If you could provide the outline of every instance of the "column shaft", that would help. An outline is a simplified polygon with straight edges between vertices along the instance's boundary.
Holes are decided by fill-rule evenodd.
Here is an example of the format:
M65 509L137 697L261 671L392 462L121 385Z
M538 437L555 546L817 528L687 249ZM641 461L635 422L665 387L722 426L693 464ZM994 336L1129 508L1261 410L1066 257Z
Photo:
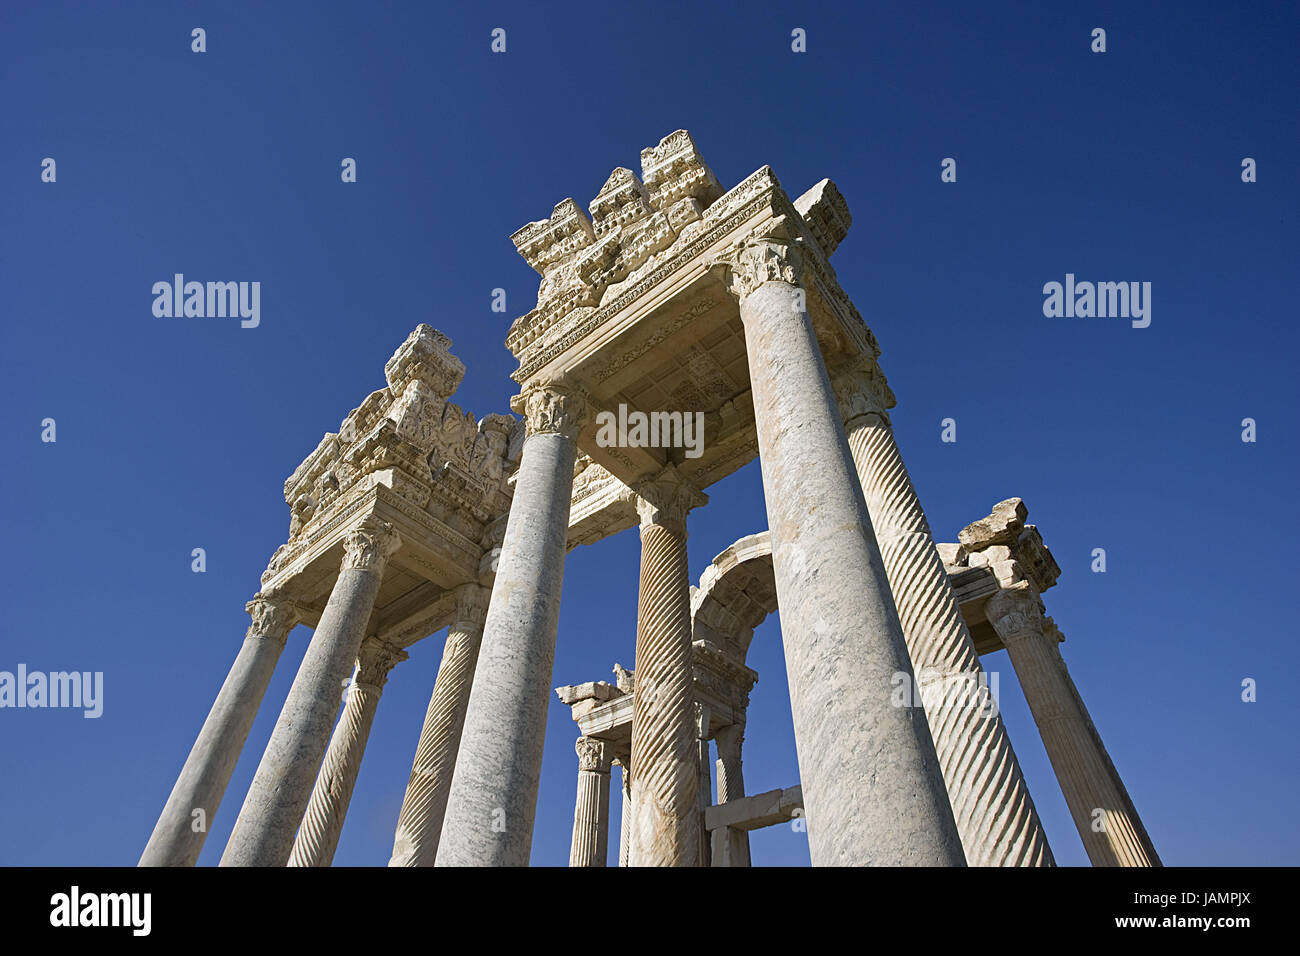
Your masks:
M629 866L631 823L633 814L632 807L632 778L629 756L620 756L619 762L622 769L621 776L621 788L622 794L619 863L620 868Z
M963 865L964 856L924 714L891 705L890 692L895 674L912 675L906 645L802 290L794 285L798 253L782 241L753 245L742 253L737 267L776 582L812 861L814 865Z
M458 603L457 619L449 629L442 659L428 706L397 826L390 866L433 866L435 859L481 642L489 590L470 583L462 587Z
M336 726L294 843L288 866L323 867L332 863L384 684L391 667L408 656L403 650L372 639L362 645L354 678L348 689L342 714Z
M581 736L577 742L579 769L570 861L570 867L606 867L608 845L610 786L610 759L608 747L603 741Z
M716 763L717 769L718 790L717 803L721 804L745 797L745 790L743 780L741 752L744 727L740 724L732 724L717 731L715 736L718 758ZM714 865L722 865L747 867L751 865L750 846L748 832L731 828L724 828L714 833L720 833L721 837L714 836L715 848L720 838L728 843L724 858L725 864L715 860Z
M378 593L386 560L398 547L401 539L387 524L370 518L346 537L343 565L253 780L220 863L224 866L282 866L287 863L330 737L339 704L339 692L357 656Z
M967 862L974 866L1054 866L1051 851L1001 717L991 698L975 648L883 408L853 417L848 426L848 440L900 620ZM837 382L842 402L854 385L869 393L872 381L855 376Z
M139 866L191 866L196 863L286 641L287 635L297 619L287 603L258 596L246 606L253 618L241 648L202 727L139 861Z
M699 765L694 716L690 598L686 543L686 512L703 498L679 479L671 465L659 478L638 487L642 550L639 584L631 760L637 768L637 790L633 806L630 859L631 866L697 866L700 850Z
M1026 588L1005 589L990 598L986 614L1004 642L1090 861L1095 866L1159 867L1162 863L1062 660L1055 628L1045 627L1037 597Z
M436 866L528 865L530 855L553 667L578 430L583 404L582 396L562 387L539 386L524 392L528 429L484 631L437 853Z

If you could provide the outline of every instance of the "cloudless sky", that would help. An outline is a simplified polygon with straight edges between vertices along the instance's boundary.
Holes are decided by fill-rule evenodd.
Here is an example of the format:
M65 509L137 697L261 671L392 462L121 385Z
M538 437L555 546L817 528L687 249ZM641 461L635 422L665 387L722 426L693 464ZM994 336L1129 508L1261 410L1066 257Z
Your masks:
M685 127L726 188L768 163L792 197L829 176L846 196L855 224L833 259L841 282L877 335L896 395L895 434L939 541L1011 496L1023 497L1063 573L1044 601L1067 638L1061 651L1158 850L1167 865L1299 863L1295 582L1297 426L1297 6L1290 4L1141 3L820 4L20 3L0 7L0 423L3 427L0 669L103 671L104 715L95 721L69 710L0 710L0 864L135 864L249 623L243 607L288 528L284 478L383 378L383 363L419 322L444 330L469 370L454 401L478 415L506 410L516 363L502 344L510 320L533 307L538 281L508 237L570 195L585 206L618 165L639 170L639 150ZM444 636L421 642L393 673L381 702L335 863L384 865ZM639 541L634 529L568 556L553 685L608 679L614 661L633 666ZM750 794L799 781L778 623L760 626L748 662L757 672L744 753ZM983 661L1000 675L1003 714L1059 863L1087 861L1004 651ZM532 862L566 864L576 782L575 723L553 699ZM735 539L767 526L757 461L709 490L713 503L690 516L691 579ZM178 271L193 279L261 281L261 324L153 317L151 286ZM1070 272L1082 280L1152 282L1152 323L1043 317L1042 285ZM310 635L300 627L290 638L199 862L217 862ZM781 826L753 835L755 863L808 863L806 837ZM341 158L357 159L358 182L340 182ZM489 52L492 28L507 30L507 53ZM191 28L207 30L207 53L191 53ZM1242 158L1258 161L1258 183L1241 182ZM942 158L957 160L957 183L940 182ZM957 442L940 442L940 420L957 420ZM1092 28L1107 30L1107 52L1090 52ZM496 287L507 290L508 314L489 310ZM57 183L40 181L43 158L57 160ZM1090 572L1093 548L1106 549L1106 573ZM57 443L40 441L44 418L57 420ZM206 549L207 573L191 572L193 548ZM792 29L806 30L807 53L791 52ZM1258 441L1241 441L1245 417L1256 419ZM1240 699L1245 678L1257 681L1257 702ZM610 857L617 855L617 771Z

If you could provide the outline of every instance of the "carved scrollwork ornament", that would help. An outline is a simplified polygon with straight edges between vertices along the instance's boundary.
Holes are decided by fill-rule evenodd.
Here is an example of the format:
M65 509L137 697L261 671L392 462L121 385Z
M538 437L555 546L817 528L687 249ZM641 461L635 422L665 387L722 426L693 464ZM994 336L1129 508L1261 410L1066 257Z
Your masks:
M844 422L848 423L861 416L875 415L886 425L891 424L887 410L897 403L883 373L876 364L872 363L858 365L833 377L832 385Z
M460 629L482 628L485 620L491 595L491 589L475 584L466 584L457 589L454 625Z
M372 516L368 517L356 528L345 536L344 541L345 552L341 567L345 569L368 570L382 567L389 557L398 550L401 544L400 534L389 523Z
M610 773L611 756L608 745L604 742L594 738L584 736L577 739L575 747L579 760L579 770L587 772Z
M1045 627L1045 619L1041 600L1027 582L998 591L990 597L986 606L986 616L1004 642L1043 635Z
M377 691L382 689L392 668L398 663L408 659L408 653L399 647L378 639L371 639L364 642L358 654L358 665L356 681L357 685L364 685Z
M803 257L795 241L778 238L763 238L750 241L714 264L725 268L725 280L731 293L741 300L764 284L773 281L796 285L802 284L803 275Z
M519 396L517 404L521 405L529 436L543 434L558 434L575 440L584 423L587 410L586 397L582 390L574 386L558 383L544 383L530 386Z
M252 617L252 621L246 633L246 637L264 637L283 643L298 620L297 609L286 599L259 594L246 604L246 609Z

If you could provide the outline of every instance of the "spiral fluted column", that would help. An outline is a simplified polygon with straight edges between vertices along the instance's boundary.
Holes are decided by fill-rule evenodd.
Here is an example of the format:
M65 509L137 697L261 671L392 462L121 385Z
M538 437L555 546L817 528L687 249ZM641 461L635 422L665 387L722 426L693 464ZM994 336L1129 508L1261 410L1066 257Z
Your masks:
M690 597L686 545L686 516L689 509L708 500L679 477L671 464L656 478L637 487L642 552L639 584L631 760L637 769L629 860L630 866L695 866L699 855L700 808L698 804L699 766L694 717Z
M619 866L624 867L629 865L631 823L633 814L632 809L632 779L630 759L630 754L620 754L616 761L621 768L621 822L620 829Z
M584 736L577 739L576 748L579 759L579 771L569 867L605 867L607 861L609 821L611 750L609 745L601 740Z
M139 866L191 866L196 863L288 636L298 617L289 601L259 594L245 606L253 619L240 650L194 744L139 861Z
M336 726L292 850L288 865L302 867L325 867L332 863L379 700L391 668L408 657L406 651L372 638L362 644L353 680L348 689L343 711Z
M744 724L736 723L721 728L715 732L714 738L718 756L716 762L717 784L717 801L719 805L745 797L742 767L742 749L744 734ZM747 867L751 865L750 846L748 832L727 827L715 832L722 835L718 838L729 840L730 846L719 855L728 860L730 866Z
M1054 866L1053 856L1001 717L987 689L981 664L914 488L901 457L886 410L894 400L879 368L871 361L837 377L833 383L846 421L847 437L904 634L924 711L933 737L947 791L968 863L973 866Z
M890 694L895 675L912 676L911 663L844 430L799 279L802 256L780 221L772 223L773 237L750 242L726 263L744 327L765 497L812 864L817 865L964 865L964 855L924 714L891 705Z
M985 613L1005 645L1090 861L1096 866L1153 867L1162 865L1142 822L1061 658L1058 631L1043 614L1039 597L1028 584L1023 584L997 592L989 599Z
M558 383L529 385L513 406L525 412L527 431L449 795L435 866L523 866L529 863L552 677L578 433L585 415L585 397L580 390Z
M372 515L346 535L340 572L259 765L221 860L221 866L282 866L287 863L338 713L340 687L355 663L389 558L402 544L394 528Z
M458 589L456 615L448 633L441 662L427 709L397 826L390 866L430 866L434 864L479 651L490 591L476 584L465 584Z

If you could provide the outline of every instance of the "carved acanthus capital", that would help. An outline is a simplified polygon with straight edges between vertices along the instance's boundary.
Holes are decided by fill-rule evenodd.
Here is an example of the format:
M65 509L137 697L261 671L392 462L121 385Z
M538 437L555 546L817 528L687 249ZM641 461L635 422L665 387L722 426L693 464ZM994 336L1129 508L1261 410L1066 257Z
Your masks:
M459 630L482 629L485 621L491 595L491 589L474 583L469 583L456 588L456 606L453 627Z
M1041 600L1035 590L1026 582L1012 587L999 590L990 597L984 613L1004 644L1029 638L1042 636L1046 631L1046 623Z
M277 641L282 644L286 641L288 633L298 623L299 617L296 606L286 598L259 593L245 606L252 619L245 637L259 637Z
M381 570L391 555L397 551L401 544L401 537L391 524L371 515L344 537L344 556L341 567L345 569L368 570Z
M358 653L358 665L356 683L378 691L382 689L392 668L401 661L407 660L409 655L405 650L377 638L370 638L363 643Z
M559 434L574 440L585 423L587 412L586 395L582 389L565 383L554 382L531 385L511 402L514 410L524 415L528 436L543 434Z
M887 410L895 406L896 400L883 373L875 362L862 361L835 375L831 381L840 409L843 420L846 424L861 416L874 415L887 425L890 421Z
M772 281L798 285L803 281L803 257L795 242L784 238L762 238L749 241L740 248L713 264L726 270L724 280L727 284L730 292L738 298L743 299L767 282Z
M575 748L579 759L579 767L580 771L609 774L613 755L612 749L607 742L595 738L583 736L577 739Z
M740 761L744 737L745 724L741 723L734 723L718 729L715 733L714 737L719 759L726 761Z
M684 523L689 511L708 502L708 496L698 490L677 471L676 466L670 464L654 478L636 484L633 490L636 495L635 503L642 526L673 523L677 524Z

